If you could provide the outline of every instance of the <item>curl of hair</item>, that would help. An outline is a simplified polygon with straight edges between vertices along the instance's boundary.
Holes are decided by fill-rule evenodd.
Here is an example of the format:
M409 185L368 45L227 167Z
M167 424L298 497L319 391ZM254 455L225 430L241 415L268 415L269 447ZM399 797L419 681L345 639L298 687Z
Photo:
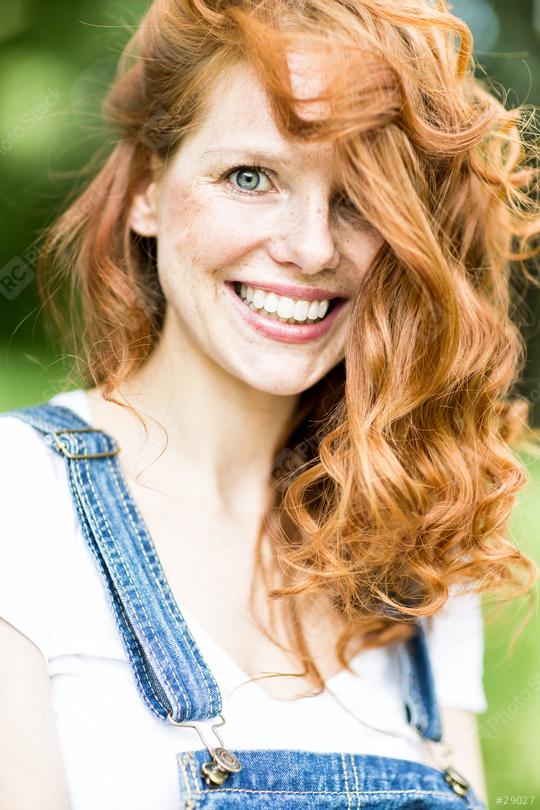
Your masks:
M324 596L345 620L335 651L345 667L350 650L407 638L416 617L430 617L444 605L451 588L465 585L480 593L505 590L512 596L529 593L537 577L536 565L507 539L508 523L518 491L528 482L526 471L511 449L527 435L528 401L510 395L524 365L525 347L515 317L519 280L538 283L527 268L539 252L538 146L531 134L532 108L506 109L475 76L471 31L440 0L234 0L154 0L123 54L103 108L118 140L93 180L51 228L38 263L40 292L51 307L55 326L64 326L59 290L68 288L70 333L64 335L82 359L80 376L86 384L100 385L106 398L146 361L158 341L166 304L157 276L155 240L138 237L126 224L130 200L153 166L159 171L203 119L209 88L226 69L249 63L267 92L278 128L289 139L333 141L348 216L379 231L385 242L361 282L350 317L344 361L300 397L300 406L277 444L268 501L257 544L257 563L272 602L285 607L293 648L319 686L323 683L306 641L299 606ZM324 118L305 120L290 86L288 52L316 54L329 83L313 100L329 104ZM262 564L262 535L273 547L274 568Z

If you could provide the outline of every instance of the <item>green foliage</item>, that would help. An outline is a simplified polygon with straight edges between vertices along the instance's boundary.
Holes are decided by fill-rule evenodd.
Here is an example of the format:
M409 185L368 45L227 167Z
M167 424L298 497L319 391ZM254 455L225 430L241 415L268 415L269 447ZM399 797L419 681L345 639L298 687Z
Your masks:
M0 28L0 275L14 265L27 268L25 279L33 277L36 239L60 212L70 191L80 184L77 175L107 136L100 109L103 96L114 73L118 56L148 4L142 0L130 0L130 4L108 0L55 0L42 4L28 0L12 0L2 6L2 24ZM34 284L25 283L14 287L12 296L0 294L0 336L6 339L43 342L43 328Z
M540 617L537 606L538 592L533 592L532 604L535 610L514 648L509 649L510 641L526 616L531 604L526 599L519 599L499 609L484 608L486 650L484 664L486 694L489 709L479 718L480 737L486 765L486 773L491 800L490 807L495 805L498 796L540 796L540 772L538 768L538 722L540 718ZM540 547L536 530L540 522L540 460L523 455L521 459L529 472L530 480L528 486L519 493L516 508L512 516L510 536L513 544L540 564Z

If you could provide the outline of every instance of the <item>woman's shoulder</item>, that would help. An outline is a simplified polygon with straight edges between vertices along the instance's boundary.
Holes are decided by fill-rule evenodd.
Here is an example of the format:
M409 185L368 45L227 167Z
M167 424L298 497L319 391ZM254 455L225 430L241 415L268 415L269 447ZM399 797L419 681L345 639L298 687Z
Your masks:
M64 459L47 445L38 431L11 411L5 411L0 414L0 513L1 533L0 544L5 555L10 548L13 553L32 556L32 560L39 559L45 552L49 540L60 535L64 516L69 518L71 509ZM84 417L84 391L77 390L72 392L64 392L52 398L49 402L66 405Z
M64 501L66 492L65 460L47 445L37 430L17 416L16 410L0 412L0 498L2 505L0 520L5 531L7 521L18 536L24 531L28 540L34 535L28 530L40 525L42 537L47 530L48 524L45 518L49 515L60 517L58 509L59 501ZM78 389L70 392L63 392L51 398L49 402L69 407L85 418L84 392Z
M94 594L93 571L90 558L77 540L78 524L72 501L64 459L44 442L38 431L10 412L2 412L0 417L0 616L33 641L47 658L56 650L69 647L67 625L73 614L80 615L77 599L79 593ZM83 392L63 392L48 401L56 404L65 405L85 418Z
M39 499L43 492L42 486L47 486L47 481L52 469L52 453L34 428L11 412L2 412L0 416L0 475L2 499L7 506L7 496L9 492L9 503L13 504L12 498L20 495L21 500L27 498L31 492ZM34 492L33 483L39 481L41 485L38 490Z
M5 486L9 490L21 480L29 485L39 479L41 485L46 487L48 478L57 466L54 452L46 444L36 429L21 419L15 409L0 412L0 474L3 486L1 492L4 497L6 493ZM54 404L63 405L70 408L83 418L88 419L88 408L84 391L77 389L73 391L61 392L48 401ZM55 482L56 477L52 475L51 484Z

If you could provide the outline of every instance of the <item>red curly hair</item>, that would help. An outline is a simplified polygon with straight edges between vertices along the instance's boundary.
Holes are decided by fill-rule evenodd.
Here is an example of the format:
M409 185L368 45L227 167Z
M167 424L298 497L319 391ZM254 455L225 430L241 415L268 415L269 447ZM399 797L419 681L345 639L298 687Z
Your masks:
M317 685L324 684L304 636L301 606L325 596L347 624L335 647L344 667L351 652L409 637L415 617L430 616L443 607L452 586L467 585L478 593L504 590L512 595L529 593L537 577L536 565L506 538L517 492L528 482L526 471L511 449L527 434L528 401L509 395L524 365L525 347L515 317L516 280L535 282L524 263L536 256L540 214L536 192L538 147L527 134L531 108L507 110L476 77L471 32L440 0L226 0L154 0L123 54L103 109L118 141L94 178L50 229L38 263L39 292L51 306L55 326L65 326L59 289L69 292L66 338L82 361L78 373L85 384L100 385L106 398L145 362L159 340L166 304L156 273L156 240L135 235L126 222L133 194L155 158L161 167L203 119L209 89L224 70L240 62L250 64L267 92L278 128L289 139L333 142L339 179L350 216L366 221L381 234L384 243L361 282L350 317L344 360L301 396L299 407L277 444L266 510L257 542L257 563L271 603L284 607L292 647ZM328 79L327 89L315 98L328 104L328 114L316 121L302 119L290 83L287 52L315 53ZM272 545L271 563L263 563L263 537Z

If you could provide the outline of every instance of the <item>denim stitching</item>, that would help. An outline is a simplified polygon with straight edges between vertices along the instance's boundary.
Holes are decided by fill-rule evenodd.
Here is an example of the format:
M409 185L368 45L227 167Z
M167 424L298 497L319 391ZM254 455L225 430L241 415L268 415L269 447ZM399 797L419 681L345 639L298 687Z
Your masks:
M166 595L163 590L160 580L154 568L153 562L149 558L143 543L141 541L141 547L144 557L148 564L157 586L160 592L163 597L164 603L173 621L180 632L189 652L199 671L204 681L210 697L210 711L216 714L212 692L207 677L206 673L194 654L189 641L186 637L182 626L173 612ZM119 481L118 470L115 464L109 461L109 465L113 474L115 484L119 492L129 517L130 522L140 541L141 539L141 533L138 526L132 517L121 486ZM142 523L144 523L136 504L132 503L133 508Z
M357 805L356 803L357 810L361 809L360 808L360 797L359 795L360 791L359 787L358 776L356 768L355 759L353 754L350 755L354 777L356 793Z
M194 789L197 790L198 788L198 784L197 775L195 771L195 761L193 756L191 752L188 752L187 756L188 758L188 762L193 777Z
M345 755L342 751L341 754L341 758L344 775L345 787L347 798L347 806L348 810L351 808L349 788L348 779L348 773ZM289 791L283 791L286 792L291 792Z
M185 762L184 760L187 755L182 755L182 754L178 756L178 762L180 766L181 772L182 777L183 775L186 797L185 810L193 810L193 800L191 786L189 782L188 775L185 766Z
M101 502L94 487L88 467L88 459L85 459L85 465L87 469L89 484L100 512L113 538L115 537L112 532ZM135 586L131 577L124 563L122 556L120 555L121 564L124 571L140 601L142 610L150 626L150 621L139 592ZM134 657L127 644L128 654L134 668L136 678L144 694L146 694L138 673ZM191 708L191 704L187 696L178 682L173 671L173 677L185 699L187 709ZM148 682L151 689L151 681L148 669L143 658L140 656L140 663L148 679ZM168 709L163 704L158 695L152 690L154 696L156 701L163 710L164 714L168 715ZM75 465L76 470L81 489L84 494L84 486L80 474L80 468ZM163 719L156 711L149 700L145 697L146 703L150 707L156 717ZM79 437L74 437L76 453L80 453L80 448ZM92 505L85 493L85 500L95 518L95 513ZM163 655L164 651L159 640L152 629L152 637L156 639L158 645ZM161 668L159 667L165 681L172 691L171 686ZM103 536L96 521L96 529L103 542L104 540ZM109 561L118 574L118 569L116 565L109 557ZM106 547L104 541L104 550Z
M48 419L49 413L49 409L46 405L45 417L43 420L40 415L36 415L37 410L39 414L39 406L31 406L26 408L17 408L10 412L5 412L0 415L4 416L8 416L12 415L23 420L47 436L51 433L51 423ZM27 414L30 416L31 422L27 422ZM60 428L53 424L53 430ZM53 407L63 407L61 406L50 406ZM53 420L55 415L53 413ZM20 417L18 415L20 411Z
M147 696L145 689L140 677L133 654L129 646L126 641L124 647L131 662L136 681L140 688L144 700L146 704L151 711L157 718L162 719L152 703ZM89 542L91 542L91 536L86 525L86 520L78 497L75 502L77 511L81 518L80 523ZM80 468L75 464L72 468L79 482L81 491L84 495L84 486L80 476ZM167 709L161 702L158 696L154 695L157 703L159 704L165 713L167 713ZM140 660L144 670L148 676L147 668L142 657ZM86 503L91 507L89 502L85 495Z
M150 700L148 698L143 684L140 677L134 656L128 644L126 642L125 646L127 653L132 664L136 680L140 687L144 700L156 717L162 719ZM76 465L72 465L75 471L81 487L81 490L84 494L84 486L80 477L80 470ZM161 702L158 695L154 693L154 697L165 713L167 713L167 709ZM141 657L140 662L148 678L150 677L144 661ZM91 505L85 495L85 499L91 510L93 512ZM83 524L88 537L89 536L84 523ZM98 533L101 535L98 528Z
M125 563L121 553L119 557L121 567L133 588L139 600L143 614L147 620L152 639L156 641L157 645L163 656L166 660L167 657L159 639L152 627L141 596ZM113 539L114 537L106 514L103 509L101 502L89 474L89 483L102 516ZM173 669L171 671L173 679L184 698L188 712L191 707L191 703L181 686ZM156 665L162 675L165 682L174 696L174 692L168 679L157 659L156 660ZM110 561L117 573L118 569L114 562ZM85 460L85 467L89 467L88 460ZM142 658L143 668L147 671ZM129 599L126 593L126 597Z
M341 790L329 791L322 790L318 791L278 790L262 790L234 788L211 788L207 790L197 790L197 794L204 795L209 793L213 794L244 793L252 794L283 795L346 795L350 797L350 792ZM360 791L360 798L372 796L418 795L436 797L447 799L453 798L449 793L435 790L412 789L383 790Z
M200 807L199 794L198 780L197 775L195 769L195 760L193 756L192 752L187 752L187 760L193 779L193 783L194 809L195 810Z
M140 601L142 611L148 622L153 637L156 641L159 648L164 655L164 652L160 642L151 627L150 622L140 595L129 573L120 554L120 563L125 574ZM103 518L110 532L110 525L100 500L96 492L89 474L89 484L95 498L96 503ZM165 682L174 695L174 690L171 689L171 686L161 668L158 661L156 659L156 665L163 676ZM117 565L109 557L109 561L117 573L118 573ZM86 499L87 502L94 516L96 516L92 505L88 499ZM102 540L103 540L103 536L96 521L96 528ZM140 659L144 670L148 674L143 658ZM184 694L181 686L177 684L180 691ZM166 711L165 707L158 701L159 705ZM88 471L88 460L86 460L85 465ZM106 553L106 546L104 542L104 550ZM126 593L126 597L129 602L129 597ZM187 701L187 705L190 706L189 701Z

